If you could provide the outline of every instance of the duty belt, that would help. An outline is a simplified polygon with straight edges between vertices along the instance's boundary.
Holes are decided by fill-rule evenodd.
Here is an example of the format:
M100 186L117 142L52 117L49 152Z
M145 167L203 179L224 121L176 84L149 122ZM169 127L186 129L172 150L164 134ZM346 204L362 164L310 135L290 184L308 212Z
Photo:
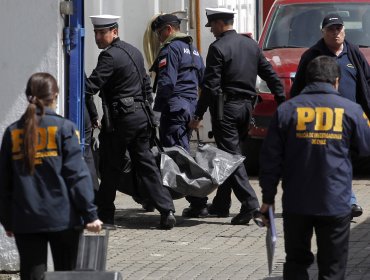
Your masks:
M120 117L128 113L131 113L136 111L137 110L143 109L142 104L144 103L139 101L135 101L133 97L128 97L124 98L121 98L111 103L112 117L115 118Z

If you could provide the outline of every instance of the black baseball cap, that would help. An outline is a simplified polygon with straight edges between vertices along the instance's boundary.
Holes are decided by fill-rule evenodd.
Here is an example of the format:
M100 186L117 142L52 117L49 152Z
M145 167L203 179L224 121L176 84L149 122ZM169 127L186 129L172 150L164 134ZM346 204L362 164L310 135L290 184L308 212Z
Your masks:
M337 14L328 14L323 20L322 25L322 29L328 27L332 25L344 25L342 18Z
M177 16L170 14L162 14L164 15L160 15L152 22L151 27L152 31L154 32L158 29L166 25L171 24L180 24L181 22L181 21Z

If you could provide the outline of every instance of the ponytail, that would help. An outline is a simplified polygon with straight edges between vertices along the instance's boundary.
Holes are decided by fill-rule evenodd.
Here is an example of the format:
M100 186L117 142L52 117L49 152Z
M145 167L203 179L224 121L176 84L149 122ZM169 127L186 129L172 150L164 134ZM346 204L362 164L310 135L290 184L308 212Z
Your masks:
M32 176L35 170L36 148L38 141L38 131L39 123L45 111L44 106L49 106L53 101L58 91L57 83L54 77L47 73L34 73L27 82L26 94L29 104L22 118L24 122L24 147L23 151L24 155L24 165L27 172Z
M30 103L27 108L23 116L24 120L24 162L26 169L31 175L34 173L35 165L36 146L37 138L37 130L38 126L36 114L36 106L34 103Z

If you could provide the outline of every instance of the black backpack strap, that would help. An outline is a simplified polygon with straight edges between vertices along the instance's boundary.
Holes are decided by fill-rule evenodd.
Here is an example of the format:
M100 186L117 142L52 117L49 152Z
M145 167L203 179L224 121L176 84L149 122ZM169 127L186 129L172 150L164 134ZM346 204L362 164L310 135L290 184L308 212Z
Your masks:
M139 79L142 89L142 94L146 93L144 97L143 95L144 101L147 100L146 91L144 87L145 87L145 83L144 82L142 73L141 73L139 68L132 55L127 49L117 44L114 46L124 51L128 56L134 65L137 70L138 76L139 74Z

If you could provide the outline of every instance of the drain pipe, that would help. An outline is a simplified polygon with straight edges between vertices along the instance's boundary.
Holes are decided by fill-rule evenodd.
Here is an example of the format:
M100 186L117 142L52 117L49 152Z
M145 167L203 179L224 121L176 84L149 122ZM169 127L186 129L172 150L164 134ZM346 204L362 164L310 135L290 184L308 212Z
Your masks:
M201 37L200 16L200 0L195 0L195 6L196 24L196 32L197 48L199 53L201 53Z

